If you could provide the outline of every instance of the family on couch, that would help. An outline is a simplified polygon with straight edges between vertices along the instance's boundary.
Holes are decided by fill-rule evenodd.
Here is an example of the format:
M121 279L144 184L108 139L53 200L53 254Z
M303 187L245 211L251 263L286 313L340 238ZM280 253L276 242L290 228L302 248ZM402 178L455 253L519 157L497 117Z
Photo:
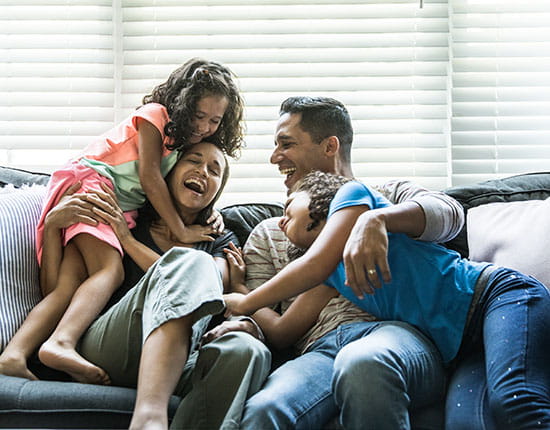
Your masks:
M210 315L223 311L222 293L230 281L242 293L263 283L286 265L286 240L275 219L257 226L243 250L247 268L247 281L242 281L244 263L238 248L229 244L235 237L227 231L212 241L182 244L158 215L143 210L131 235L113 193L106 187L89 194L69 192L45 220L55 232L86 218L111 225L124 250L124 285L129 292L90 325L78 345L78 352L101 376L91 382L107 382L123 386L137 386L137 398L131 428L167 428L167 400L173 391L183 396L171 428L321 428L336 414L345 428L406 428L418 426L426 409L438 409L444 399L446 370L439 351L423 333L403 322L379 322L327 287L321 285L297 297L293 303L282 303L282 316L269 309L261 309L251 317L227 321L205 334ZM391 272L387 262L387 232L405 233L420 240L443 242L458 233L463 222L461 206L443 193L432 193L408 183L394 183L386 188L392 201L400 204L378 211L376 217L361 217L351 233L344 257L356 275L354 282L367 293L371 285L380 287L376 269L387 283ZM288 189L313 169L352 177L350 154L353 135L349 116L343 104L329 98L291 98L282 103L271 162L278 165ZM195 224L202 211L210 211L223 186L228 167L221 148L205 139L184 148L166 180L171 198L185 226ZM535 422L543 429L549 425L547 396L527 392L510 395L519 401L519 412L503 409L503 402L492 402L491 410L465 411L471 428L481 428L474 419L503 419L498 428L531 428ZM277 346L297 345L303 355L286 363L269 376L270 352L255 336ZM0 358L0 372L33 378L27 369L11 372L9 344ZM541 388L549 387L547 370L539 378ZM526 370L520 362L510 373L520 374ZM442 428L442 415L430 424L433 428ZM83 280L88 274L82 270L73 277ZM73 376L87 380L78 367ZM75 252L69 241L64 253ZM454 421L447 417L447 427L453 428ZM231 268L221 257L227 253ZM218 126L224 126L223 114ZM190 246L206 252L195 252Z

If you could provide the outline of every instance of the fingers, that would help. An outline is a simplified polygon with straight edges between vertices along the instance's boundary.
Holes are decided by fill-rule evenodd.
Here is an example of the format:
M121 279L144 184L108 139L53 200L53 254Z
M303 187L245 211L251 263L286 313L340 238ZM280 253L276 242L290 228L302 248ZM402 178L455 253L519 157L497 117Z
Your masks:
M225 228L224 221L222 216L218 211L214 210L211 215L207 220L207 224L208 224L212 227L213 231L213 233L217 234L221 234Z
M64 196L66 196L71 195L75 193L79 190L81 186L81 182L79 181L78 181L72 185L67 189L63 195Z

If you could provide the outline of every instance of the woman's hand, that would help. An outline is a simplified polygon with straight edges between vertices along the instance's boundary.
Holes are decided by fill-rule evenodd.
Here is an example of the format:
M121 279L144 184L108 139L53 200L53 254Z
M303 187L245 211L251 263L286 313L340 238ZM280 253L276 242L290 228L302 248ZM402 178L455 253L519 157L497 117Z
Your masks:
M45 219L45 227L49 229L52 228L58 230L66 228L77 223L82 223L90 225L96 225L104 220L99 215L94 212L94 204L88 201L88 195L84 193L75 194L77 190L81 188L81 183L77 182L68 188L59 201L48 213Z
M382 286L380 277L387 283L392 281L387 257L388 251L388 236L384 217L376 210L370 210L359 216L351 232L344 248L343 257L347 280L346 282L358 297L363 297L363 293L374 294L374 289Z
M207 219L207 224L212 227L214 233L219 235L219 234L223 233L225 227L223 218L221 214L217 211L213 209L211 216Z
M245 282L246 270L246 266L241 248L236 246L233 242L230 242L229 247L224 249L227 259L229 265L230 279L231 290L234 292L246 293L247 291Z
M114 191L106 185L101 182L102 191L96 190L90 190L88 193L87 200L93 204L93 210L96 215L100 217L103 221L111 226L120 242L124 247L124 242L130 238L133 238L122 210L118 204Z

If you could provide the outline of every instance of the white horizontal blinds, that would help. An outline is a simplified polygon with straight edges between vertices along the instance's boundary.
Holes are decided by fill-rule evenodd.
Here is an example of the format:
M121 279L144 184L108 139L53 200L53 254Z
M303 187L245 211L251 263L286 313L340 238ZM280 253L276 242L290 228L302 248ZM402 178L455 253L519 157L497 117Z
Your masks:
M49 0L45 1L3 0L0 11L0 164L42 171L51 171L56 168L86 144L92 136L96 136L112 126L114 117L113 100L113 65L112 12L111 1L101 0Z
M278 200L284 198L283 178L268 162L273 146L273 136L280 103L290 95L319 95L335 97L347 105L354 121L356 136L353 158L356 175L377 182L392 177L414 177L429 186L440 188L446 186L448 151L445 133L448 129L446 103L448 48L447 3L442 1L429 2L420 10L417 1L265 1L177 1L123 0L124 63L123 76L123 106L127 112L140 103L141 97L166 78L171 71L191 57L198 56L222 62L236 72L246 102L247 148L238 162L232 164L232 175L224 202L239 201Z
M452 50L453 54L452 127L453 184L457 185L519 173L550 169L550 2L546 0L517 1L513 0L475 1L452 0Z

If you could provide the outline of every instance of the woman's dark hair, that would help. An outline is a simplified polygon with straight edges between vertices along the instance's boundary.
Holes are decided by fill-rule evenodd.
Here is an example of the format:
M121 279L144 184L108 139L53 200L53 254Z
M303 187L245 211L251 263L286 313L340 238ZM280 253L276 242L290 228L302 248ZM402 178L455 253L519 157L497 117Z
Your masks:
M230 170L228 161L224 154L225 165L223 171L219 190L215 195L210 203L198 213L195 223L202 225L207 225L207 221L214 209L214 206L219 199L226 185L230 174ZM154 221L160 219L160 216L148 199L144 206L139 209L139 220L150 220ZM179 155L179 159L185 156L193 147L189 146L184 149L182 149ZM170 176L175 168L175 166L167 176L166 181Z
M294 185L291 192L306 192L310 199L309 208L309 215L312 221L306 228L310 231L315 228L328 217L329 206L336 193L342 185L352 180L352 179L342 176L318 171L314 171L309 173ZM287 249L287 254L290 260L294 260L304 254L306 250L299 248L294 245L290 244Z
M190 145L189 141L192 131L191 124L195 114L199 100L208 96L222 96L228 99L228 106L216 132L205 140L216 145L229 156L234 157L239 156L239 151L244 144L244 127L243 120L244 104L234 78L234 74L226 67L218 63L198 58L193 58L171 73L167 81L154 88L151 94L145 96L142 101L143 104L155 102L161 104L166 107L170 120L166 126L164 131L166 135L172 138L172 143L166 146L171 150L180 150Z

